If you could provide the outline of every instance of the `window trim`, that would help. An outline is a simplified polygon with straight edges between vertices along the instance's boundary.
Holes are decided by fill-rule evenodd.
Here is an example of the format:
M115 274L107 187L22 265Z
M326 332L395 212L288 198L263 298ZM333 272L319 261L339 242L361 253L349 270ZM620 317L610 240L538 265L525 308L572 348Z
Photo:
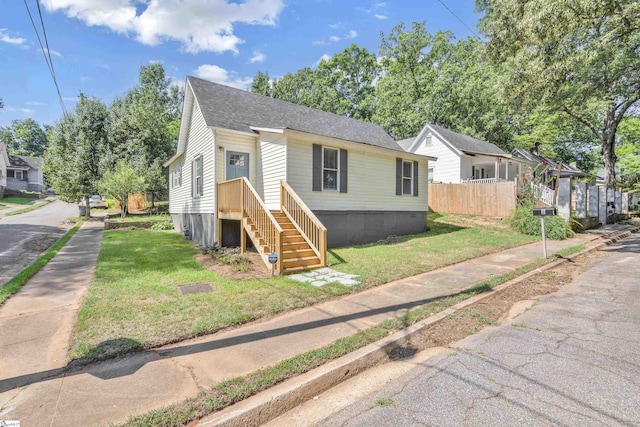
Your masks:
M322 191L333 191L340 192L340 149L332 147L322 146L322 183L321 181L322 187ZM337 165L336 169L325 168L325 150L331 150L336 152L336 161ZM325 188L325 184L324 175L325 170L332 171L336 171L336 188Z
M192 178L193 198L198 198L202 197L204 192L203 177L204 170L203 155L201 154L193 158L192 164L192 168L193 172ZM201 168L200 175L197 174L198 170L197 162L199 161L201 162ZM200 181L200 185L198 185L198 178Z
M402 196L413 196L414 190L414 175L415 177L414 169L414 165L413 161L405 160L403 158L402 163ZM410 182L410 191L409 193L405 193L404 189L404 183L407 178ZM411 177L406 177L404 173L405 171L405 164L409 164L410 168L409 169L411 173Z
M24 172L26 171L18 170L14 170L14 179L20 180L24 180ZM15 175L18 173L20 173L20 178L19 178Z

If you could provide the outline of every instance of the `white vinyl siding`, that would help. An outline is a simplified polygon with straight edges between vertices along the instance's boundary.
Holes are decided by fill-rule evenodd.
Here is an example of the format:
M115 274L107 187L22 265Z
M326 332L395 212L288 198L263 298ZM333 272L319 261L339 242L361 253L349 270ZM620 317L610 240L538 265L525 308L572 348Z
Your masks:
M216 155L214 147L214 133L206 125L202 114L196 102L193 102L193 110L190 115L191 121L188 130L185 154L170 166L170 172L174 172L179 167L182 171L182 185L170 189L170 213L215 213L215 195L214 168ZM203 184L203 197L192 198L193 183L191 173L191 165L193 160L202 154Z
M433 135L429 145L425 145L425 139L422 140L414 152L418 154L436 157L438 161L430 161L430 166L434 167L433 182L454 183L460 183L462 179L468 178L461 175L461 157L435 135ZM419 174L417 176L428 176ZM427 135L426 139L430 138Z
M257 168L257 184L256 189L263 199L268 209L275 210L280 210L280 182L286 179L286 141L285 136L281 134L261 132L259 144Z
M348 193L341 193L337 191L312 191L312 142L287 138L287 182L312 210L339 210L425 211L428 209L427 187L427 159L419 161L418 177L425 177L419 181L419 197L396 197L396 153L390 151L387 155L360 144L350 144L346 142L342 145L326 144L333 148L341 148L348 151Z
M221 182L226 180L226 152L230 151L233 152L248 153L250 165L249 172L249 179L253 186L256 187L257 176L256 159L256 144L257 138L247 135L237 133L218 130L217 135L218 159L216 165L216 169L215 182Z

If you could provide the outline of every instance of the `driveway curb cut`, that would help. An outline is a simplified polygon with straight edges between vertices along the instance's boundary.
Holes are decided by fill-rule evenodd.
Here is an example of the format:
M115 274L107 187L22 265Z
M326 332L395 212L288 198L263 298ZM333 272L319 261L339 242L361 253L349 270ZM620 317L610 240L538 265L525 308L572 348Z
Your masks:
M498 293L540 272L550 270L564 263L609 245L640 231L640 226L632 229L611 233L603 237L605 241L566 257L552 262L495 287L489 291L476 295L458 303L411 326L312 370L277 385L189 425L194 426L235 426L260 425L277 417L350 378L374 366L387 362L392 351L400 347L410 344L412 338L448 316L475 303Z

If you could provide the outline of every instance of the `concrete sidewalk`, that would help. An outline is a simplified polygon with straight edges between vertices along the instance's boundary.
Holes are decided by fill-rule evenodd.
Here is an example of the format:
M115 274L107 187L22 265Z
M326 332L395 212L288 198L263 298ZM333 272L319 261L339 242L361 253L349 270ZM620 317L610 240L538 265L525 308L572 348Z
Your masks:
M63 352L57 352L57 340L50 352L57 355L52 363L52 356L32 358L29 341L40 338L38 334L5 344L4 328L0 327L3 360L11 344L16 346L11 351L20 351L21 356L10 358L22 368L0 369L0 419L19 419L26 425L49 425L80 426L123 421L132 414L141 413L183 400L225 379L248 373L311 349L323 346L436 298L460 291L492 276L501 274L541 258L541 243L535 243L467 261L431 272L400 280L365 291L281 315L268 320L255 322L232 330L81 368L66 367ZM569 240L548 242L550 253L572 246L591 242L600 237L584 234ZM68 343L68 329L62 328L59 342ZM69 302L70 312L74 312L79 296ZM39 315L47 319L47 310L41 310ZM0 318L8 316L3 307ZM17 320L14 329L21 325Z

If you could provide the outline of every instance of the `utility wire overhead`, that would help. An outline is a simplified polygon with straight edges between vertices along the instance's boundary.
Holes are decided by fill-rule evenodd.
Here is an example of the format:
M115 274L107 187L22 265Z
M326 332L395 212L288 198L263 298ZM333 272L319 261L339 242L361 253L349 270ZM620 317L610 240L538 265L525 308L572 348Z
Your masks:
M64 115L68 114L63 100L61 94L55 73L51 56L42 14L39 2L36 0L40 20L46 45L46 50L43 44L38 30L30 10L27 0L23 0L37 38L39 44L56 89L62 110Z
M441 0L438 0L442 5L444 7L460 22L477 38L480 40L480 37L476 34L474 30L472 29L458 16Z

